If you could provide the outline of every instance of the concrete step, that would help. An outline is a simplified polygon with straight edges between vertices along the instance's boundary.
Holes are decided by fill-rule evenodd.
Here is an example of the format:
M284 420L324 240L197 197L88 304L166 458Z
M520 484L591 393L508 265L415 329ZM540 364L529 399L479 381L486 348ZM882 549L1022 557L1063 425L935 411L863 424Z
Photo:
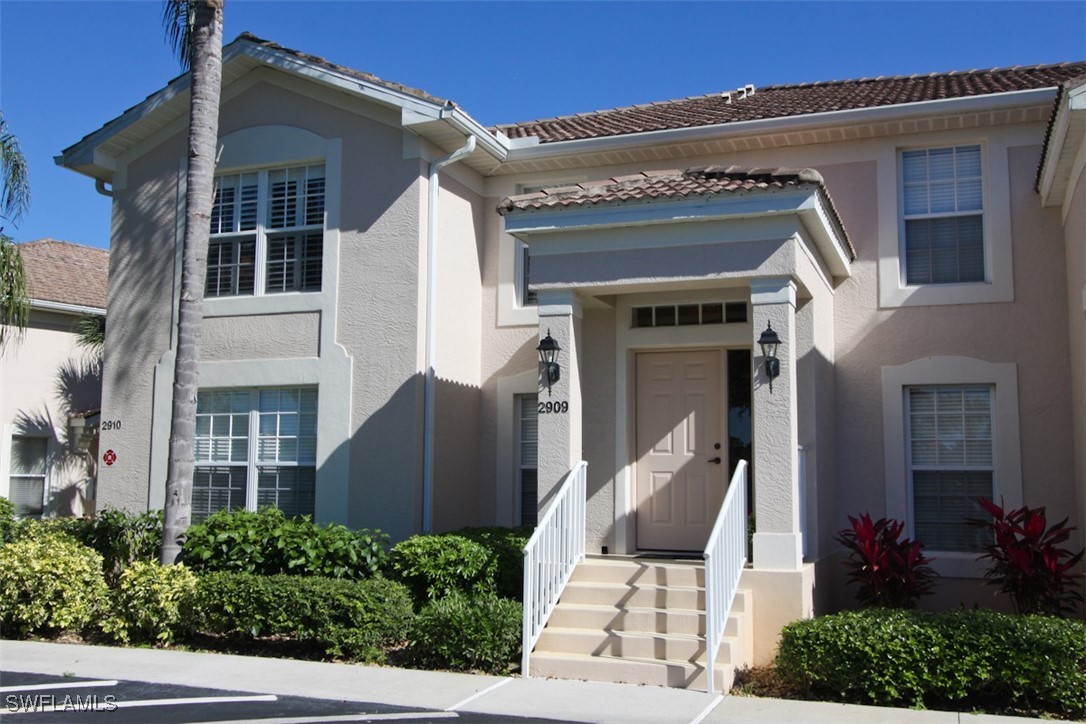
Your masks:
M704 610L704 590L700 588L671 586L637 585L583 581L571 582L567 586L560 599L561 603L620 606L624 607L653 608L670 610Z
M704 635L704 612L681 610L666 611L654 608L623 607L608 605L577 604L562 602L554 610L547 625L555 627L593 629L597 631L609 630L682 635Z
M680 562L663 562L625 557L606 556L602 557L588 558L576 568L571 580L579 582L619 583L632 585L704 587L704 566L700 561Z
M704 637L685 635L669 635L623 631L564 628L548 626L542 634L536 646L536 651L593 655L605 655L623 658L650 659L684 662L692 662L704 657L705 647Z
M706 689L705 666L681 662L664 661L630 658L621 658L605 655L588 655L542 652L531 654L531 676L617 683L626 683L681 688ZM730 689L734 676L734 666L726 663L718 663L714 668L717 691L723 692Z

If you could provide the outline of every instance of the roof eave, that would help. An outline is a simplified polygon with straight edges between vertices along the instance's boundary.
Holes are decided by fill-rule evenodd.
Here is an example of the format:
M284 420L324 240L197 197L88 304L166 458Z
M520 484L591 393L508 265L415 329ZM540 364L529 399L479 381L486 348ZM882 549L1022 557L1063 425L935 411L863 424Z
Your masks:
M526 161L604 151L620 151L642 146L717 140L733 137L812 130L825 127L904 120L912 118L994 111L1050 103L1056 92L1054 87L892 105L716 124L712 125L541 143L525 146L523 139L513 139L507 160L511 162Z
M1086 80L1082 80L1070 87L1066 88L1054 113L1051 131L1038 174L1037 189L1041 196L1043 207L1062 206L1065 202L1064 194L1057 190L1057 180L1071 176L1076 159L1081 155L1086 144Z
M86 314L98 316L106 316L106 309L100 307L31 298L30 302L31 308L46 311L58 312L68 314L79 315Z

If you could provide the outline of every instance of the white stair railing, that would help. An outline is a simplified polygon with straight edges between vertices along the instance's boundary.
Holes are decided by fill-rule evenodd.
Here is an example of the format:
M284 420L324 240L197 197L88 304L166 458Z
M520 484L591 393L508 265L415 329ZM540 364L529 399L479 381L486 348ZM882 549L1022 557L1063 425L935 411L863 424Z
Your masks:
M708 693L715 693L715 662L726 623L730 614L742 572L747 560L747 486L748 462L741 459L738 464L704 552L705 569L706 631L706 684Z
M585 558L586 462L581 461L564 476L554 501L536 528L524 550L524 569L522 659L521 676L528 678L530 655L574 569Z

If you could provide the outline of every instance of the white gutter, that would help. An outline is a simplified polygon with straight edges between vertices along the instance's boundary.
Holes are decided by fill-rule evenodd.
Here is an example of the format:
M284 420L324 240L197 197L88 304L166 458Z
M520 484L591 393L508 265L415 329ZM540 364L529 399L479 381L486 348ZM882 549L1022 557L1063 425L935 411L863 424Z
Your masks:
M100 316L105 316L107 309L82 305L58 302L46 300L30 299L31 308L75 314L88 314Z
M424 534L432 531L433 512L434 438L434 406L437 288L437 246L436 241L440 169L472 153L476 146L476 136L469 135L464 146L451 153L432 162L430 166L428 193L429 197L427 227L427 302L425 359L426 372L424 390L424 458L422 496L422 526Z

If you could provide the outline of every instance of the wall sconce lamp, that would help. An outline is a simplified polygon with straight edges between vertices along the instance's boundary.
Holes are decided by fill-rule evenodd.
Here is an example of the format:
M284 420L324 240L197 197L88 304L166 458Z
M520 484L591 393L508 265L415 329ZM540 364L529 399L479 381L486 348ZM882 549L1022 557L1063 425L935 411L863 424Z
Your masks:
M770 392L772 392L773 380L780 375L780 364L777 358L778 348L781 341L776 331L772 329L771 324L767 322L767 329L763 331L758 340L764 360L764 367L765 373L769 380Z
M553 384L559 381L560 377L560 367L557 361L561 349L558 343L551 335L549 328L547 335L541 340L537 348L541 362L545 367L547 381L548 393L549 395Z

